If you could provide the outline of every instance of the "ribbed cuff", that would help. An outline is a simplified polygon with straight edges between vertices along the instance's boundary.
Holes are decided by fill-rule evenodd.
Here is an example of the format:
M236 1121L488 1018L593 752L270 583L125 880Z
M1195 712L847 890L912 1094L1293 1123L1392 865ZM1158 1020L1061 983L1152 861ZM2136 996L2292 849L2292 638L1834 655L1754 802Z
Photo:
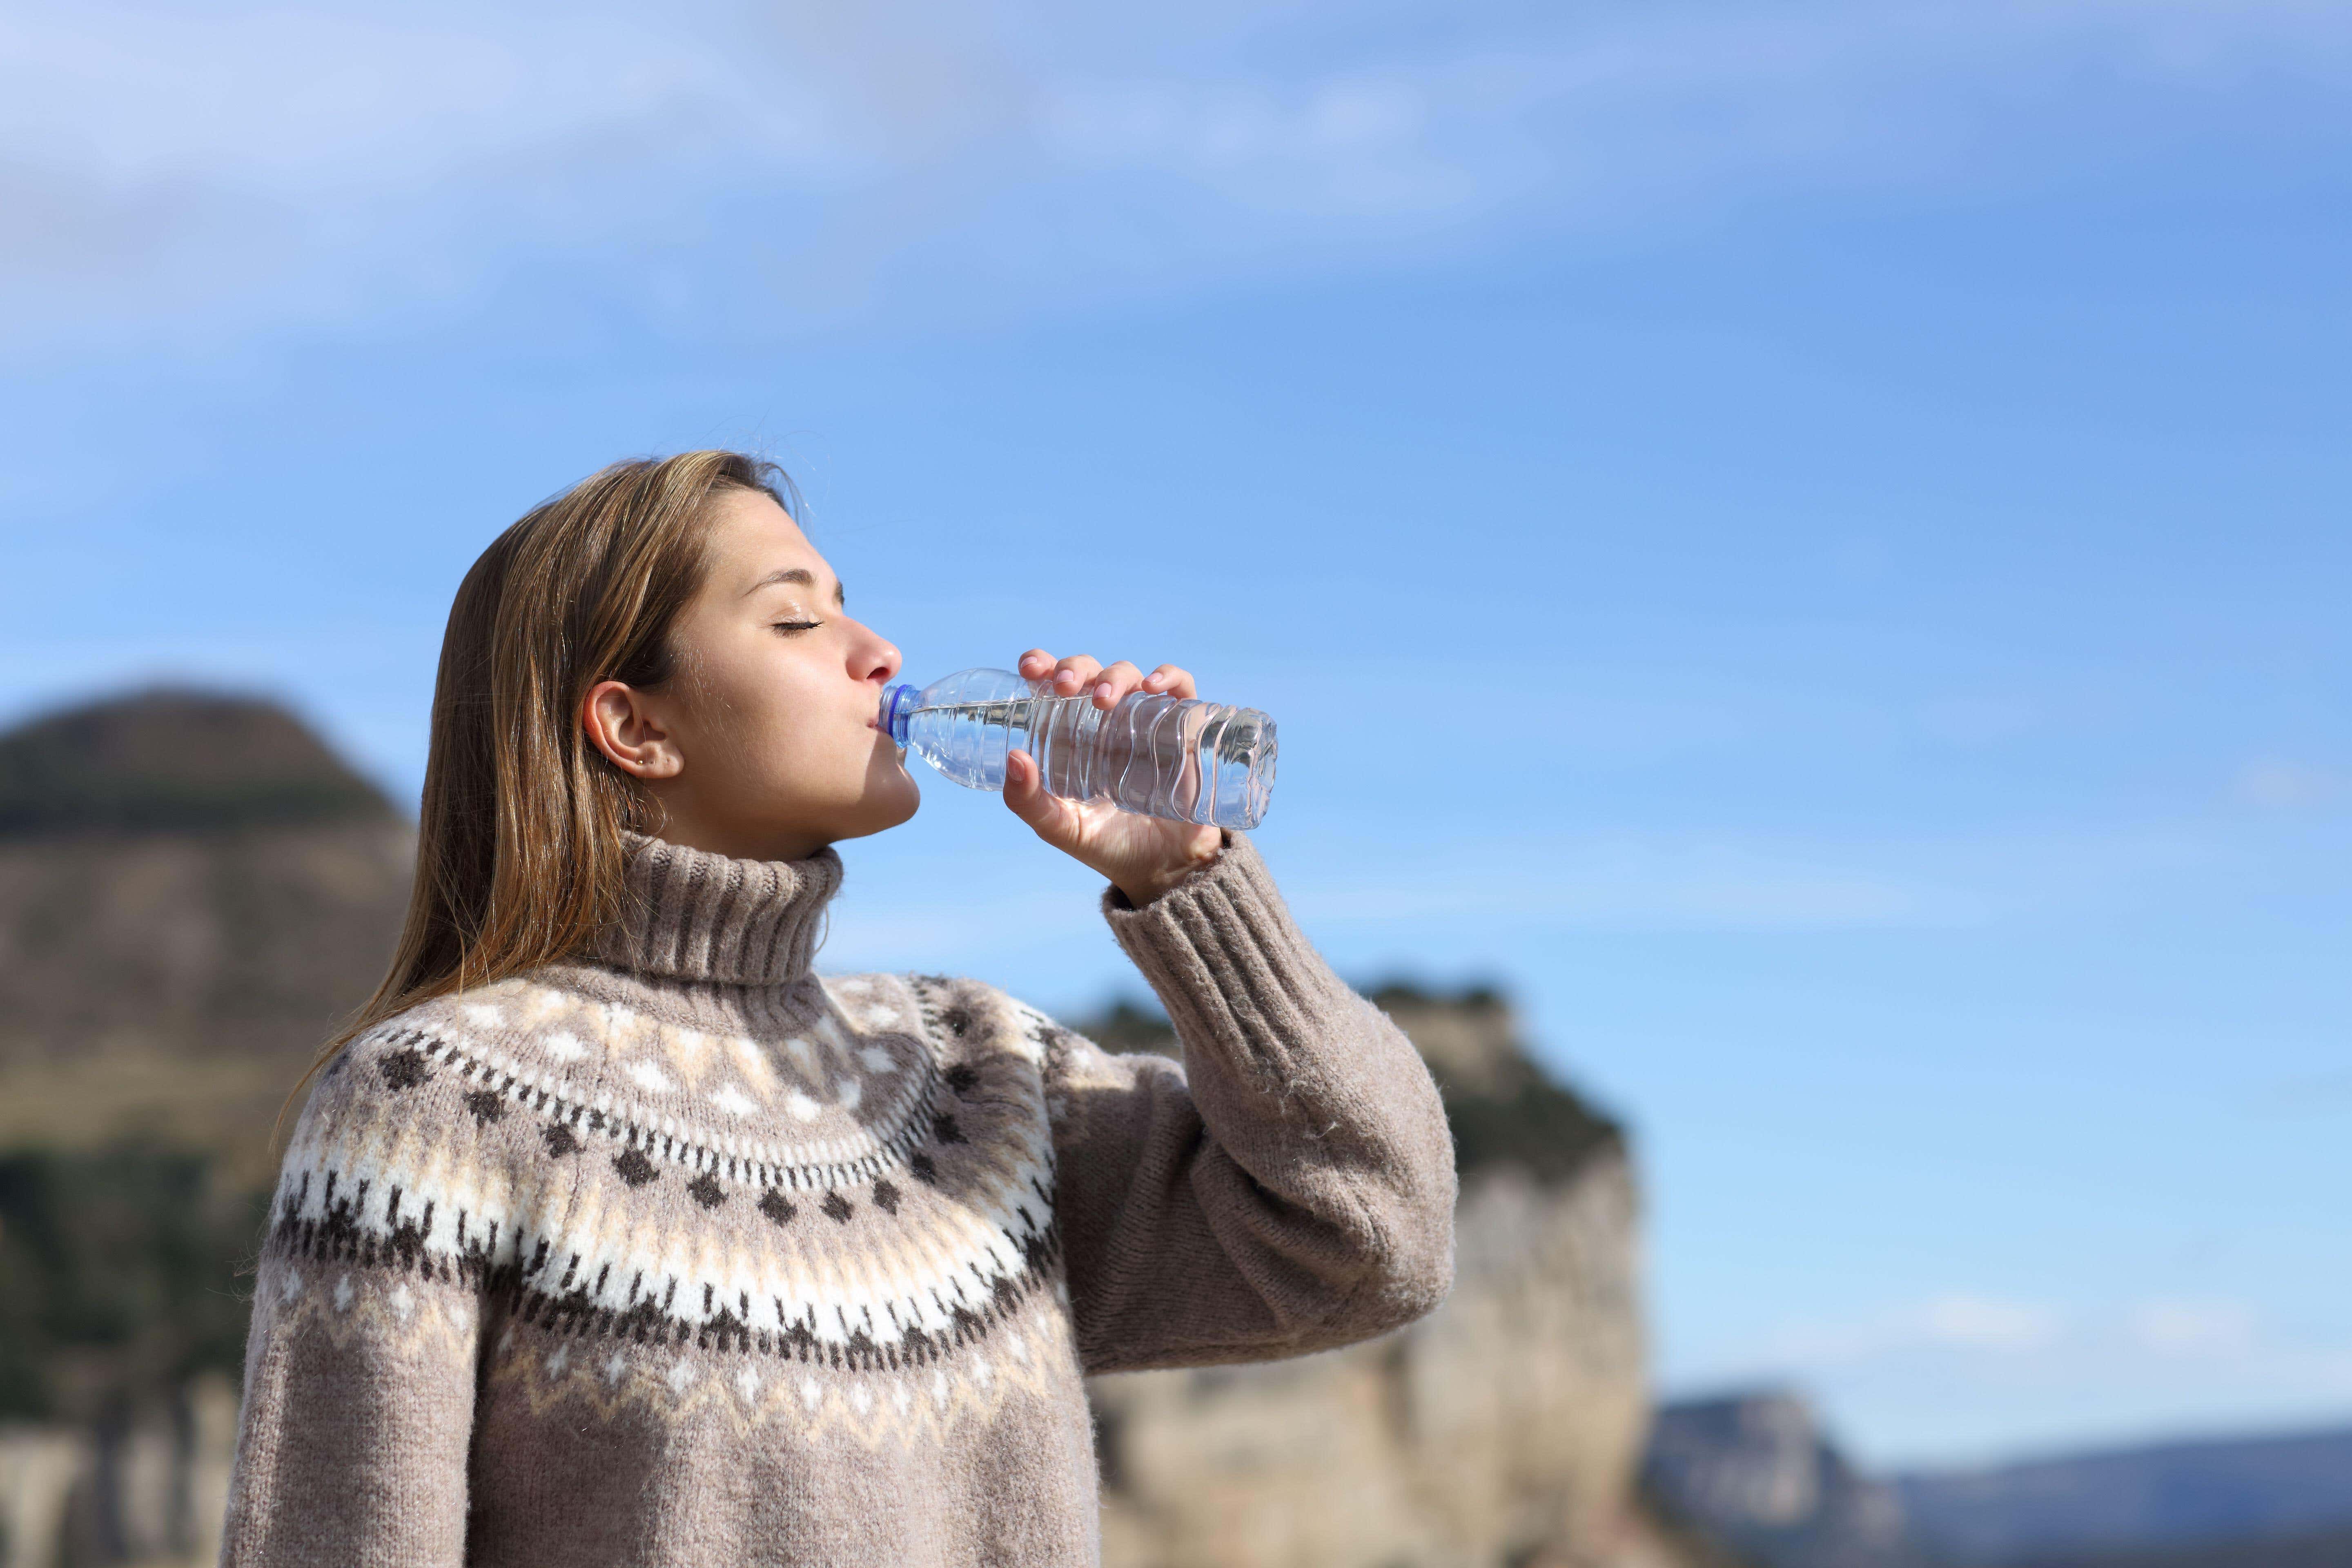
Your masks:
M1115 939L1150 984L1182 1035L1194 1039L1216 1038L1277 1061L1289 1056L1296 1043L1318 1037L1318 1020L1355 1000L1296 924L1254 845L1245 835L1228 833L1220 856L1139 910L1114 887L1106 890L1101 906Z
M1220 863L1236 840L1234 831L1229 828L1220 827L1221 839L1218 854L1188 871L1170 890L1188 885ZM1138 908L1121 889L1115 882L1107 888L1104 897L1106 913L1132 911Z

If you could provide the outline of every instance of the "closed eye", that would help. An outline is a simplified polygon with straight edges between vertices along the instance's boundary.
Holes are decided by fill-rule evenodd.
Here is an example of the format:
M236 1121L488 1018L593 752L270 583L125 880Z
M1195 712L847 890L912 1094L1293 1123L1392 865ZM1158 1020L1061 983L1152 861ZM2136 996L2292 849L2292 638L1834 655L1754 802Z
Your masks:
M773 624L773 629L789 634L794 634L819 626L824 623L814 621L806 622L782 622Z

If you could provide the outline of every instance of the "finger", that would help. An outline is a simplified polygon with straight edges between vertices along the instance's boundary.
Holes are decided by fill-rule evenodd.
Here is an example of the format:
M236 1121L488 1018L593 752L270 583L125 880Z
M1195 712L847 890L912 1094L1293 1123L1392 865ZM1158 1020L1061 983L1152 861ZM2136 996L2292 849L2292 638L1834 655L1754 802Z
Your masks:
M1022 655L1016 664L1017 670L1023 677L1033 679L1045 676L1053 668L1055 660L1049 651L1041 647L1034 647Z
M1198 696L1197 687L1193 677L1180 667L1163 663L1143 679L1142 689L1149 693L1165 695L1181 699L1191 699Z
M1033 758L1024 751L1016 749L1008 752L1004 787L1002 793L1008 809L1024 820L1033 822L1042 808L1039 773Z
M1016 749L1008 753L1005 786L1003 793L1008 809L1050 842L1059 845L1068 837L1067 803L1043 790L1041 770L1028 752Z
M1100 663L1090 656L1070 656L1058 661L1053 676L1055 691L1062 695L1075 695L1087 687L1101 669Z
M1101 670L1094 680L1091 689L1095 706L1107 710L1114 705L1141 683L1142 674L1131 661L1120 660Z

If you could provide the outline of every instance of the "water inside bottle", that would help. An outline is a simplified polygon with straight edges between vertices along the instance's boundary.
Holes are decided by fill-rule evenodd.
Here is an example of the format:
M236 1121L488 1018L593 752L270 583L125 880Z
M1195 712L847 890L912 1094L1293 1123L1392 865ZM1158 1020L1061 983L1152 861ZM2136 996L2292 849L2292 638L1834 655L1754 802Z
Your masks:
M1162 817L1245 828L1256 826L1269 803L1276 752L1273 721L1256 710L1156 694L1133 693L1108 711L1096 708L1089 695L1056 696L1047 681L1027 681L1007 670L968 670L919 690L896 685L885 695L883 728L948 777L971 787L1002 789L1009 752L1026 749L1038 763L1045 789L1067 799L1111 801L1123 809Z

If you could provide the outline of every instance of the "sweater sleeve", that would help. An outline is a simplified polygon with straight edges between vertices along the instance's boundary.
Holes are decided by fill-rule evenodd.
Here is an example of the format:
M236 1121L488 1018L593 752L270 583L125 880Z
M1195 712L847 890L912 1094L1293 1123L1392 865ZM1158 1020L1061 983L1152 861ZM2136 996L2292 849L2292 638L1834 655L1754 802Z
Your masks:
M476 1134L459 1106L456 1073L434 1068L415 1047L363 1040L348 1048L313 1094L290 1142L258 1264L222 1552L222 1568L340 1563L376 1568L454 1568L465 1560L468 1458L479 1358L484 1270L451 1246L468 1220L419 1190L416 1175Z
M1182 1047L1182 1062L1150 1055L1116 1056L1066 1032L1047 1058L1055 1150L1056 1205L1082 1363L1089 1373L1276 1359L1355 1342L1411 1322L1441 1302L1453 1285L1453 1215L1457 1188L1451 1136L1435 1084L1413 1047L1384 1015L1339 980L1298 930L1248 838L1230 834L1218 858L1139 910L1114 888L1103 895L1108 924L1166 1007Z

